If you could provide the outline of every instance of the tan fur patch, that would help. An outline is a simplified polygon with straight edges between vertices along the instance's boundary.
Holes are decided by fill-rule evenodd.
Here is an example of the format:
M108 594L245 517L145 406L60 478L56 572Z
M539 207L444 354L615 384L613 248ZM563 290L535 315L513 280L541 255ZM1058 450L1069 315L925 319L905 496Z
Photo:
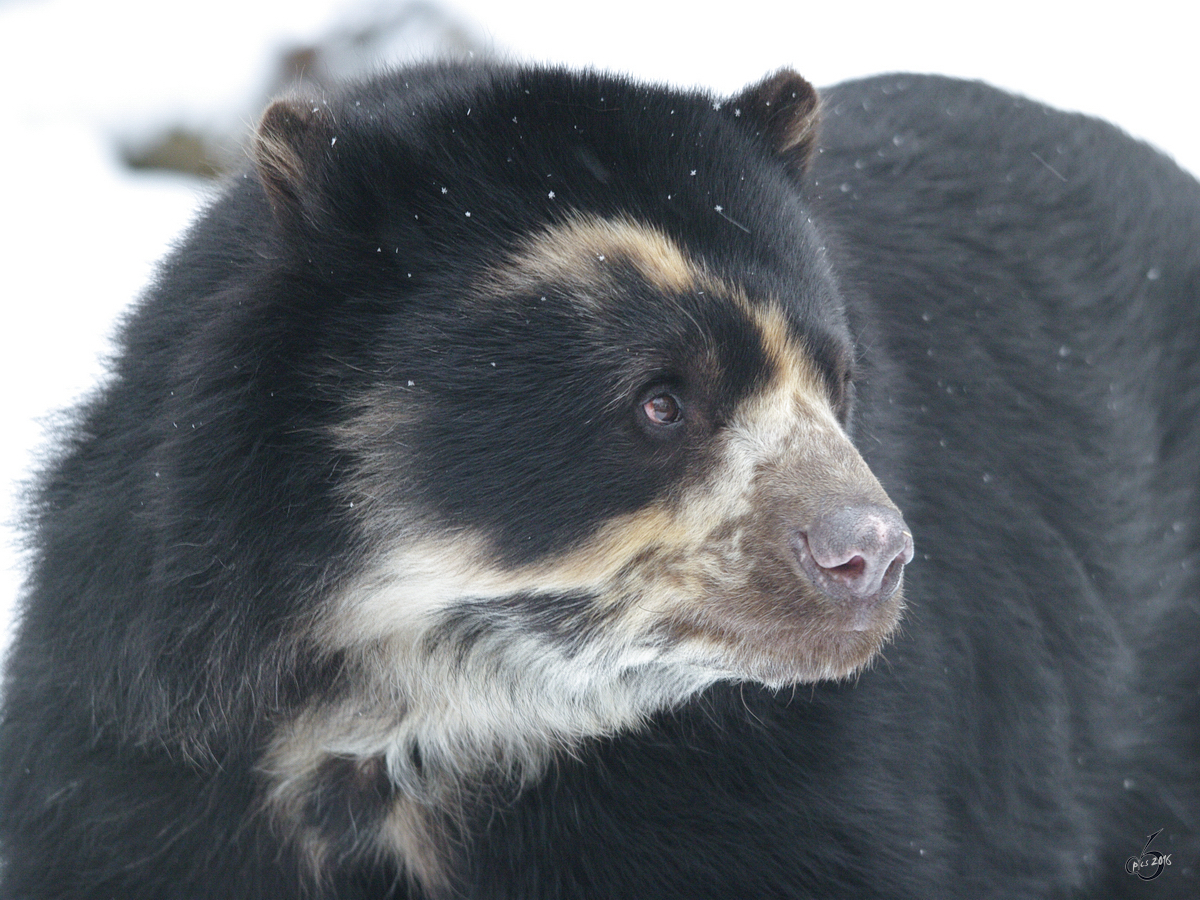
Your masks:
M422 886L427 894L437 895L447 891L453 882L448 868L449 856L447 846L453 841L442 815L428 803L409 797L402 796L397 798L380 834L380 849L396 854L404 862L408 878Z
M745 306L759 328L763 345L775 376L774 382L782 397L788 397L801 404L807 413L815 418L824 418L828 425L840 431L840 426L830 405L823 379L806 351L796 343L784 312L776 303L763 306Z
M602 278L605 264L621 261L631 263L649 284L664 292L686 292L696 289L697 273L676 244L660 232L627 218L576 217L533 237L503 266L493 272L494 286L502 290L534 283L587 283Z
M266 801L266 810L276 829L294 845L314 880L319 882L330 863L330 839L312 826L304 825L306 799L316 788L322 765L331 758L371 759L384 752L378 735L395 733L404 715L395 708L389 711L371 710L356 704L336 704L311 708L280 730L259 767L271 785ZM451 825L444 813L454 807L443 797L435 797L411 784L394 798L377 834L365 834L366 841L360 852L369 855L388 855L404 862L406 876L432 890L445 889L450 883L445 850L450 841L446 837ZM408 747L402 744L390 749L407 751Z

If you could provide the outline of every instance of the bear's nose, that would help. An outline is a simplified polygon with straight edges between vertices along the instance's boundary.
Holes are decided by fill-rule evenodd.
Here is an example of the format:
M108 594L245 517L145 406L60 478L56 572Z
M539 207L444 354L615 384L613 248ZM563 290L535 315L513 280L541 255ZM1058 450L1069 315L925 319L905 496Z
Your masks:
M862 605L875 605L890 598L898 587L903 568L914 556L913 538L900 514L892 508L875 505L846 506L819 517L804 531L798 531L793 543L793 548L802 569L814 586L835 600Z

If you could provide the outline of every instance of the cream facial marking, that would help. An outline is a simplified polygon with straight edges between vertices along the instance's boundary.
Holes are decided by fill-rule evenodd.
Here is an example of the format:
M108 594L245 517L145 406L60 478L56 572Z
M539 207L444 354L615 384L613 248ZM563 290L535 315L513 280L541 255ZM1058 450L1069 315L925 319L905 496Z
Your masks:
M677 246L661 232L626 218L607 219L589 216L573 218L532 237L500 268L493 272L494 285L502 290L534 283L594 282L603 275L604 265L622 261L631 263L648 283L664 293L693 291L697 285L697 272Z

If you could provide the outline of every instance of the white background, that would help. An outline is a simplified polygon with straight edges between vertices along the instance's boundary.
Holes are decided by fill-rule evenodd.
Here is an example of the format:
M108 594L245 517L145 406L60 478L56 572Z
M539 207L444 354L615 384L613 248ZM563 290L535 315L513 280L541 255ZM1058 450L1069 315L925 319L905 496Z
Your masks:
M170 0L0 0L0 367L0 647L19 587L21 559L14 522L20 481L29 475L54 415L98 382L114 321L147 281L153 265L188 222L204 190L180 177L128 173L118 163L118 144L170 123L248 127L274 59L281 50L314 39L339 23L365 15L362 2L218 0L184 4ZM667 4L646 0L594 0L590 3L455 0L441 5L473 26L486 48L509 58L592 66L685 86L702 85L727 94L783 65L793 66L817 85L884 71L910 70L980 78L1061 107L1103 116L1167 151L1192 172L1200 172L1200 77L1197 64L1198 7L1175 0L1151 0L1133 5L1004 1L991 10L961 1L824 2L735 0Z

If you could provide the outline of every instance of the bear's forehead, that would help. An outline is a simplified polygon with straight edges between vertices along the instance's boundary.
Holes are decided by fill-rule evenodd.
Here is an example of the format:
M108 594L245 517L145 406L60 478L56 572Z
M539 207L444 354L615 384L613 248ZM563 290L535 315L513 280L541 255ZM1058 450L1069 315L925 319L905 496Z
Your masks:
M691 250L721 264L745 262L750 253L767 265L800 255L797 243L809 220L796 201L797 183L743 124L709 94L647 87L595 74L509 70L486 73L445 69L412 78L384 78L334 99L338 153L344 159L360 153L356 163L372 186L395 185L407 205L418 204L419 224L438 225L437 244L464 246L485 232L490 243L536 233L580 214L611 222L625 218L652 225L686 243ZM673 267L661 256L659 269L668 275Z

